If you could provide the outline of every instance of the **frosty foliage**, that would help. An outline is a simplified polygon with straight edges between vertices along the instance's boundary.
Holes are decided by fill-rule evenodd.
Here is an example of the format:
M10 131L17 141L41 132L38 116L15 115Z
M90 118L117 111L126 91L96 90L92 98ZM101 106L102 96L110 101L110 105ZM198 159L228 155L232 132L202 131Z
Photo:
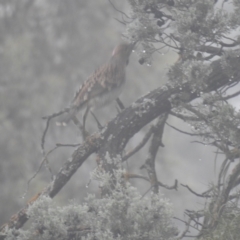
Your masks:
M191 4L185 5L184 2L190 2L188 1L184 1L178 2L178 6L175 7L180 9L178 11L174 11L174 18L178 20L173 23L174 32L181 42L182 46L189 51L194 51L198 45L202 45L206 42L209 41L221 39L223 33L224 34L229 33L229 16L226 12L221 9L217 10L213 8L213 1L197 0L199 1L191 1Z
M188 60L182 63L176 64L172 67L171 68L168 74L169 79L169 83L173 86L180 86L185 83L190 83L191 85L192 92L201 92L204 87L205 87L205 83L204 82L206 79L210 74L212 70L211 67L201 62L199 62L192 60Z
M239 30L240 20L240 0L231 0L233 6L232 11L225 11L222 7L216 8L214 4L218 1L211 0L128 0L131 8L124 35L129 40L139 42L137 51L140 57L139 63L151 64L152 53L159 52L163 49L173 49L179 53L179 61L170 68L168 75L169 81L167 87L179 87L179 93L183 90L182 85L188 85L191 93L197 93L198 100L191 106L194 111L180 104L173 110L191 125L193 131L203 138L203 143L209 144L213 142L221 143L234 147L240 146L240 112L225 101L223 97L232 81L240 78L238 71L234 72L235 68L239 69L239 62L235 60L240 57L239 51L211 52L211 47L222 50L221 41L233 31ZM177 231L172 222L172 206L162 195L158 194L142 197L138 191L123 177L125 173L122 169L120 156L113 159L107 154L105 158L107 164L117 166L117 170L110 172L103 171L100 165L92 174L92 179L99 181L99 188L108 190L100 199L93 195L89 195L83 204L71 203L67 206L59 207L49 198L43 196L29 208L28 213L30 217L30 226L28 230L9 230L6 240L17 239L21 240L32 239L61 239L108 240L116 239L127 240L166 240L175 239ZM217 239L222 240L239 238L240 215L237 207L233 208L226 206L215 231L206 235L202 240L208 240ZM218 91L204 92L206 81L215 77L220 80L223 75L229 80L229 85L225 85ZM155 103L145 99L145 106L137 113L140 117L147 108ZM236 35L236 42L240 40L240 35Z
M140 64L146 63L147 64L151 64L151 55L157 50L153 43L155 43L157 38L160 33L161 35L161 30L159 24L159 20L156 14L161 14L159 11L155 13L155 16L149 12L149 7L154 6L159 6L165 1L150 0L152 1L144 0L143 1L137 0L128 0L131 7L130 18L131 20L127 23L125 33L124 32L125 37L133 41L137 40L141 42L140 49L138 53L140 57Z
M177 86L186 83L190 83L192 93L196 92L200 98L194 105L194 108L197 109L198 115L193 112L184 110L180 106L176 111L194 119L194 121L188 120L188 123L192 126L192 130L196 133L200 134L206 144L214 139L218 141L222 141L226 143L230 143L234 146L239 146L240 142L239 132L240 126L239 110L236 109L231 105L223 101L224 94L226 94L225 89L229 88L229 85L222 89L223 93L221 96L219 92L214 92L204 93L203 89L204 89L207 78L210 78L218 74L224 73L224 78L228 78L229 84L239 79L239 72L234 69L239 69L237 60L240 55L239 51L229 51L224 53L218 64L218 68L214 68L216 65L207 65L200 62L188 60L182 63L176 64L173 66L169 72L169 79L172 85ZM217 73L214 75L214 71Z
M203 96L205 102L216 101L213 105L204 104L200 103L196 103L195 106L198 109L199 115L202 114L203 118L199 117L199 120L188 121L192 128L193 132L201 134L203 140L206 144L211 143L212 139L216 139L218 141L222 141L226 143L230 143L234 146L239 146L240 142L240 138L239 133L240 129L240 112L235 109L230 105L225 104L225 105L221 102L216 100L218 96L212 94L208 94ZM196 115L187 111L182 110L182 113L188 116L196 117ZM236 131L237 128L239 131Z
M215 8L214 1L210 0L184 0L180 1L162 0L153 0L149 1L145 0L128 0L131 7L128 21L126 21L126 29L124 35L127 38L132 41L139 41L138 50L137 52L140 57L139 63L151 64L151 58L153 53L158 52L162 53L167 50L172 49L179 52L179 49L182 49L181 56L184 60L188 59L189 62L182 66L182 71L186 72L190 70L191 65L195 68L196 63L191 63L197 55L197 50L203 46L214 46L221 47L218 43L224 35L226 36L239 26L239 14L240 12L239 1L235 0L233 4L234 6L233 11L227 11L223 8Z
M225 52L221 58L221 68L224 69L224 75L225 73L228 77L229 83L230 83L237 78L237 81L240 77L238 71L234 70L239 68L239 64L237 60L236 62L236 59L240 59L240 51L239 49L237 50L230 50Z
M114 174L117 181L115 190L111 190L111 194L98 198L94 195L89 195L86 199L85 203L81 204L73 202L67 206L61 207L56 206L53 199L43 196L29 208L28 214L31 218L31 225L29 230L12 230L8 232L7 240L17 239L21 240L34 239L41 239L48 240L56 239L60 240L67 239L98 240L107 240L118 239L124 240L128 239L135 240L168 240L173 239L177 232L171 221L172 217L172 207L168 200L164 198L161 194L153 194L148 197L142 197L139 193L136 188L132 186L129 182L123 181L123 174L122 170L116 170ZM104 174L100 181L106 182L110 179L104 180Z
M205 236L199 239L202 240L222 240L231 239L235 240L239 239L240 233L240 227L239 229L240 221L240 212L238 206L237 208L237 203L232 203L234 204L228 204L222 216L219 220L219 224L217 228L213 231L204 235Z
M239 19L240 11L240 1L238 0L233 0L232 3L233 1L234 9L234 13L231 17L231 27L235 29L238 28L239 28L240 22L240 17Z

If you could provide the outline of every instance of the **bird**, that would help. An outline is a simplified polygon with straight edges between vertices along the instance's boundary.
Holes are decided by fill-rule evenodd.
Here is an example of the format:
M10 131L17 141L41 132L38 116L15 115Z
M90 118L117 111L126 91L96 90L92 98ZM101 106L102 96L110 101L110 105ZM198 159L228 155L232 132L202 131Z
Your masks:
M137 42L129 43L124 42L115 47L109 60L109 61L98 68L95 71L79 88L70 104L66 109L66 112L62 118L57 124L58 125L66 126L70 121L74 119L77 113L83 109L87 109L84 115L90 110L103 107L109 104L118 98L122 91L126 81L126 66L128 65L130 56L136 43Z

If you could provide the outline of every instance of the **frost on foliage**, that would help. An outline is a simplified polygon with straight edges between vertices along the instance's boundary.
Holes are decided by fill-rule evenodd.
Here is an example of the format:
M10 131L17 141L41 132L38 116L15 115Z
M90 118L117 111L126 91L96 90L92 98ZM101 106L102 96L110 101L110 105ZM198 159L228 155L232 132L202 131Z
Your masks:
M152 54L157 51L160 51L163 46L171 48L184 49L186 58L196 55L196 52L203 47L221 47L218 43L222 41L224 36L231 34L236 35L239 31L239 22L240 8L239 0L232 1L233 8L227 8L216 7L216 1L210 0L183 0L179 1L163 0L128 0L131 10L126 21L126 28L124 35L128 40L141 42L139 43L137 52L140 57L139 61L141 64L145 63L150 64ZM205 52L203 57L209 56Z
M201 91L205 86L205 81L212 71L211 67L208 65L201 63L203 62L199 62L192 60L187 60L187 61L176 64L172 67L171 68L168 74L169 80L169 84L173 85L174 86L180 86L185 83L189 83L191 84L192 92L201 92Z
M211 85L217 78L218 82L228 80L229 84L234 81L238 81L240 77L239 71L239 67L240 51L238 50L233 50L231 51L225 51L222 57L218 61L214 61L212 64L206 63L200 61L196 61L196 59L189 59L184 61L180 61L172 66L168 72L169 82L170 85L175 87L187 83L191 86L191 93L196 92L200 95L201 92L207 87L206 82L207 82Z
M231 33L231 30L237 28L239 21L239 1L235 0L234 3L235 6L234 11L225 11L224 9L215 7L214 1L210 0L183 0L179 1L157 0L128 0L131 8L128 21L126 21L126 28L124 36L132 41L140 41L142 49L137 52L141 58L141 63L150 63L152 53L158 50L159 46L154 43L161 43L174 46L172 47L180 47L185 50L188 57L189 56L193 56L198 47L211 45L211 43L222 40L222 36ZM171 36L173 34L175 39L180 43L180 46L172 39L169 42L167 36ZM162 15L169 16L164 18ZM151 11L147 11L149 7ZM171 1L175 4L170 4Z
M224 71L224 75L225 73L228 77L228 80L230 84L233 80L239 80L240 75L239 74L239 64L240 54L240 50L234 50L230 51L226 51L221 59L221 67Z
M61 214L61 210L56 207L51 199L43 196L31 206L29 207L28 214L31 219L31 224L29 230L26 231L22 230L13 230L8 233L7 240L14 239L24 240L31 239L39 240L42 239L66 239L67 235L67 227L64 219Z
M141 196L134 187L127 183L125 187L119 184L109 197L106 197L97 201L94 196L89 196L87 200L90 207L93 211L98 213L99 219L93 218L91 228L95 229L96 233L95 232L96 239L106 239L106 234L111 233L107 239L119 237L119 239L172 239L176 231L171 224L171 220L172 212L171 207L166 199L163 199L162 196L157 195L142 199ZM91 239L95 235L90 235L87 239ZM99 230L104 228L104 231Z
M240 24L240 17L239 19L240 11L240 1L238 0L233 0L232 3L233 1L234 10L234 14L232 14L231 19L231 27L234 29L238 28Z
M124 240L128 239L135 240L143 239L150 240L167 240L174 239L177 233L176 229L172 224L172 208L170 203L161 195L152 194L151 196L143 198L136 189L127 182L122 183L122 171L115 170L117 182L116 187L109 195L103 196L100 200L93 195L89 195L83 204L72 203L64 207L57 207L53 200L44 196L29 208L28 214L32 217L30 218L31 224L29 230L17 230L9 232L6 240L15 239L23 240L28 239L69 239L96 240L119 239ZM18 238L13 237L18 235Z
M151 65L151 55L156 51L156 47L151 43L155 43L158 38L166 27L163 20L161 11L164 9L166 11L169 6L166 1L154 0L128 0L130 5L131 9L129 16L129 21L126 22L126 27L125 31L123 35L128 39L132 41L138 40L141 44L137 47L139 48L137 52L140 58L139 63L141 64L146 63L144 64ZM156 10L155 14L159 14L159 16L154 15L151 11L149 12L147 8L152 7Z
M203 42L210 41L213 39L221 39L222 35L229 33L230 18L228 14L222 10L214 8L214 1L198 0L191 1L188 0L178 1L175 7L179 10L172 12L174 19L178 19L173 23L174 33L179 39L183 48L190 50L188 51L194 50L196 46L199 46L203 44Z
M106 189L111 189L113 182L116 182L114 181L118 180L116 184L119 183L121 183L123 179L123 170L121 170L122 160L121 156L116 156L115 158L111 158L108 152L107 152L105 156L105 159L108 164L111 164L120 169L118 171L114 170L112 171L115 173L113 177L112 174L112 173L104 171L101 162L95 170L91 172L91 179L93 180L97 180L101 189L103 188Z
M225 240L229 239L238 240L240 235L240 227L239 229L240 223L240 210L238 205L237 207L237 200L236 203L230 204L227 205L221 217L222 218L219 218L217 227L212 231L203 235L199 240Z
M190 125L193 132L196 133L201 134L203 141L207 144L211 142L213 138L226 142L231 143L232 146L240 146L240 112L235 109L230 105L221 103L223 102L219 100L219 94L209 93L201 96L203 98L202 102L195 103L194 105L200 115L204 116L204 119L198 119L202 121L190 120L186 120ZM189 111L179 108L177 112L189 117L197 118L197 116Z
M144 63L150 65L151 63L151 56L154 51L156 51L155 47L150 43L154 38L156 34L156 31L152 25L149 21L148 22L146 17L146 21L141 22L139 19L136 19L127 25L124 35L129 39L132 41L136 40L136 39L141 41L141 45L138 46L138 50L137 53L139 56L142 62L139 63L143 64Z

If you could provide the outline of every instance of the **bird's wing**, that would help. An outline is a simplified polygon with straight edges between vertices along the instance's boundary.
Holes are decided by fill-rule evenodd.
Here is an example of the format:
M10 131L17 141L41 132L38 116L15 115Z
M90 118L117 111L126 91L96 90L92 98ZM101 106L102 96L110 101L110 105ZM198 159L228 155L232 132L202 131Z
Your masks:
M74 100L73 98L72 104L75 108L79 109L85 106L89 100L90 100L98 96L104 95L105 94L115 88L119 86L119 82L115 81L114 82L115 78L114 76L116 75L115 71L116 71L114 67L109 65L110 64L106 64L101 67L95 71L93 75L92 75L82 84L80 88L75 95Z

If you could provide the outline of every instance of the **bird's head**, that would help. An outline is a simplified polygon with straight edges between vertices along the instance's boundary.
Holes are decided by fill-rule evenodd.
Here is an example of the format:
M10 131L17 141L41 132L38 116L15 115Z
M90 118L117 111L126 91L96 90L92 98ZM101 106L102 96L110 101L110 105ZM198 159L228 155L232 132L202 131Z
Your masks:
M120 44L116 47L114 49L112 53L112 59L117 59L124 62L124 63L128 64L129 57L131 54L132 50L133 50L136 43L137 42L132 42L134 43L122 43Z

